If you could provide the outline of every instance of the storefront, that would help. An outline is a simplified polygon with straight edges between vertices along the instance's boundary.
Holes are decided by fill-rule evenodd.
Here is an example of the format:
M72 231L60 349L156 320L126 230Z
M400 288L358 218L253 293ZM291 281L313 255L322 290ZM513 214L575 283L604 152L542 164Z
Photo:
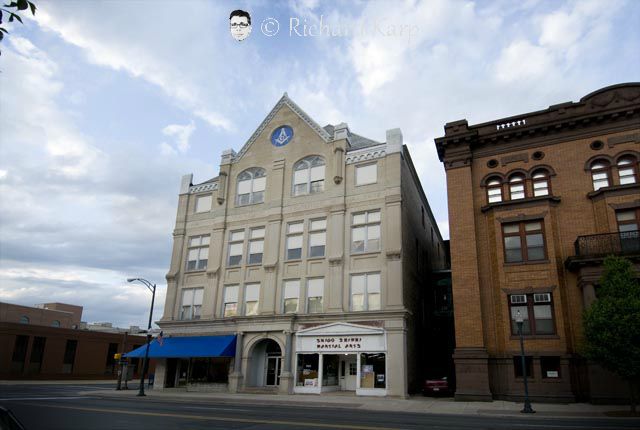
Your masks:
M236 336L231 334L226 336L169 337L165 337L160 343L157 339L151 342L149 349L149 358L154 358L158 360L155 384L162 384L162 387L167 388L186 386L188 390L205 390L226 391L228 383L228 377L232 367L236 344ZM146 344L124 355L128 358L143 358L146 350Z
M374 395L383 396L387 394L388 372L386 332L383 328L345 323L335 323L297 331L296 336L296 351L294 393L319 393L333 391L355 391L357 395Z

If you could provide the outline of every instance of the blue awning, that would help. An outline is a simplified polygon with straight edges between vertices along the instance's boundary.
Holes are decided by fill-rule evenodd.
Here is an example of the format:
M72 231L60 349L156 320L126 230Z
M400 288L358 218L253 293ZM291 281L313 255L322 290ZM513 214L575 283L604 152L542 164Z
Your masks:
M178 358L201 357L235 357L236 335L227 335L225 336L209 336L187 337L164 337L161 346L155 338L150 344L149 353L149 358ZM123 355L128 358L143 358L145 355L146 344L138 348Z

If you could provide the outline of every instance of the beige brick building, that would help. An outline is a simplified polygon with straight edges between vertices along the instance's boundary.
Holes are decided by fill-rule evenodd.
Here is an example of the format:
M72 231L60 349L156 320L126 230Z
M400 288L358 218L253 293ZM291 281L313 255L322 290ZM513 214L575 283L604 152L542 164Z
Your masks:
M471 126L464 120L445 124L445 137L436 139L437 150L447 173L456 346L454 357L457 379L456 397L460 399L520 398L524 392L518 358L520 354L515 317L523 316L528 370L531 375L529 389L534 400L559 401L588 399L595 402L614 401L626 398L626 389L617 378L586 362L580 355L582 311L597 297L597 283L602 271L602 260L608 254L624 255L638 264L640 257L638 230L640 214L640 184L638 174L640 155L640 83L629 83L603 88L584 97L578 102L566 102L542 110Z
M416 352L423 296L431 270L441 268L445 260L443 243L399 129L387 130L386 142L377 142L351 132L345 123L321 127L285 94L241 149L223 151L219 176L203 183L192 185L192 174L183 177L179 199L164 315L159 324L164 332L164 346L152 345L152 356L159 358L154 387L159 388L186 385L191 389L312 393L345 390L364 395L405 396L418 382L420 353ZM190 342L200 342L209 352L197 351Z

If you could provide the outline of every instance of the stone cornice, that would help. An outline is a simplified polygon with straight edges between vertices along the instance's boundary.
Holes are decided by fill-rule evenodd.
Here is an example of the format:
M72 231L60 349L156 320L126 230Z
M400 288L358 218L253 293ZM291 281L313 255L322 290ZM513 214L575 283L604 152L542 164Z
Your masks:
M386 144L374 146L346 152L345 164L351 164L363 161L371 160L381 158L386 156Z

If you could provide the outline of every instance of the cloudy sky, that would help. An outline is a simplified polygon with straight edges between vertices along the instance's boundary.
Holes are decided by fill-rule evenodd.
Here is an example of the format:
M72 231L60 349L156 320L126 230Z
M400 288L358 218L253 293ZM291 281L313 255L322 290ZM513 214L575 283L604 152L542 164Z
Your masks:
M126 284L126 277L142 276L160 285L156 318L161 318L180 178L190 172L198 183L217 175L221 151L228 148L239 149L285 91L320 124L347 122L351 130L376 140L385 140L385 129L401 128L443 236L448 237L445 177L433 143L447 122L465 118L472 124L539 109L570 100L576 101L593 90L616 83L640 80L640 1L630 0L558 1L552 0L360 2L186 1L37 1L36 17L25 19L23 24L3 23L11 31L0 47L0 301L30 305L52 300L83 305L86 322L109 321L122 326L146 324L150 295L142 285ZM229 34L229 13L235 9L248 10L252 17L252 35L241 43ZM317 35L320 19L326 30Z

